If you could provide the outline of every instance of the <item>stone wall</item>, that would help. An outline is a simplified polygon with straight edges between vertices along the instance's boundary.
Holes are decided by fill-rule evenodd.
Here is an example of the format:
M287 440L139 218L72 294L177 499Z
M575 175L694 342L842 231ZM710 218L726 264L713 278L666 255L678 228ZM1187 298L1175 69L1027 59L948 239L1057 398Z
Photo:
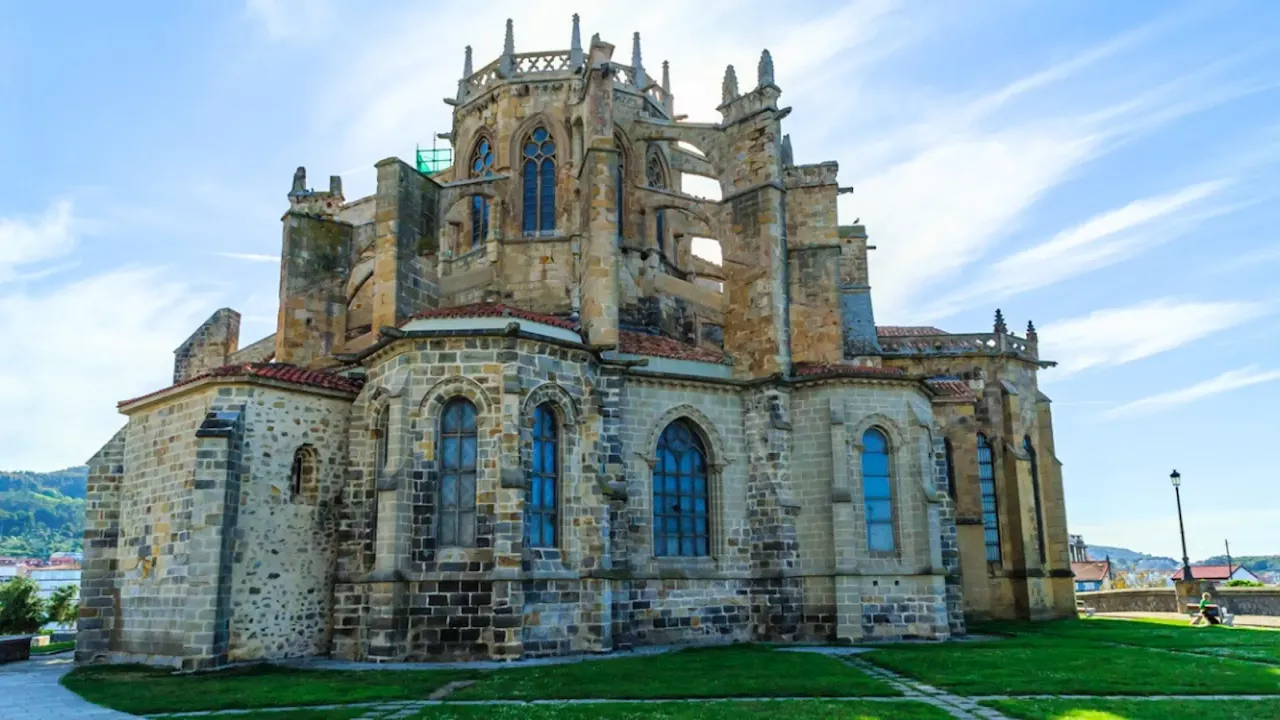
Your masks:
M1100 612L1185 612L1186 608L1179 606L1175 588L1155 588L1151 589L1127 589L1076 593L1077 599ZM1253 588L1217 586L1209 591L1213 601L1226 609L1230 614L1245 615L1280 616L1280 588L1271 587Z
M229 308L222 308L209 317L195 332L174 351L175 357L173 382L178 383L212 369L220 367L230 362L229 358L238 351L240 314Z

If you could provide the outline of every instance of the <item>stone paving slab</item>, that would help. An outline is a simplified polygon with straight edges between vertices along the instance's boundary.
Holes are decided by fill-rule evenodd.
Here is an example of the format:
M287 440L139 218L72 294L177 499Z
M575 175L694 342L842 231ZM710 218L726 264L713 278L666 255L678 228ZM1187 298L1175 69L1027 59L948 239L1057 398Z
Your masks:
M0 720L120 720L137 717L89 703L59 684L59 679L74 667L73 659L65 654L54 657L39 657L26 661L0 666Z

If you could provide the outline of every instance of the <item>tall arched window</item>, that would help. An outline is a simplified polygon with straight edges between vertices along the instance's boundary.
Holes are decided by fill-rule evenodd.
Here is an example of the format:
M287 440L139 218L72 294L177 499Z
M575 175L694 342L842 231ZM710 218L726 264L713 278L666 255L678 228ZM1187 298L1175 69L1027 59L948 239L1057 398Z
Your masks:
M294 501L314 501L317 490L317 466L315 450L311 445L302 445L295 451L291 468L291 496Z
M532 466L525 507L525 544L529 547L555 547L558 541L557 532L558 484L560 469L558 422L555 411L550 403L543 403L534 410L532 448Z
M1001 562L1001 548L997 499L992 449L985 435L980 432L977 436L977 452L986 556L987 562L996 563Z
M471 197L471 249L484 242L488 235L490 202L489 198L477 195ZM493 175L494 157L491 142L487 138L483 138L477 143L471 159L470 175L473 179Z
M390 412L389 407L384 407L378 414L374 432L375 450L375 477L380 477L387 464L389 453L389 422Z
M655 556L709 556L710 520L708 479L706 451L700 438L686 420L675 420L665 428L658 442L656 462L653 475L653 506L654 552Z
M619 150L615 167L615 199L617 211L617 240L620 245L624 237L624 230L626 222L625 200L626 156L623 150L624 144L621 138L615 135L615 144Z
M863 489L869 550L879 552L889 552L895 550L895 536L888 440L883 432L872 427L863 434L862 442L863 446L861 460Z
M953 448L952 444L949 438L944 438L944 456L945 470L948 487L948 493L954 502L957 496L957 489L954 469Z
M649 187L661 189L667 189L667 181L666 170L660 155L655 148L651 148L648 153L646 161L646 180ZM665 209L657 209L655 219L656 243L661 255L665 250L666 229L665 224Z
M522 149L523 163L523 206L522 229L525 234L536 234L555 231L555 144L544 127L537 127L527 137Z
M1030 471L1035 517L1036 534L1038 545L1038 555L1042 566L1046 561L1046 555L1045 538L1043 522L1041 493L1038 469L1038 457L1030 436L1026 435L1024 439L1024 448L1028 455L1030 464Z
M477 455L476 407L465 398L454 398L447 403L442 414L438 444L440 475L437 509L438 517L437 540L438 546L457 546L470 547L475 545L475 514Z

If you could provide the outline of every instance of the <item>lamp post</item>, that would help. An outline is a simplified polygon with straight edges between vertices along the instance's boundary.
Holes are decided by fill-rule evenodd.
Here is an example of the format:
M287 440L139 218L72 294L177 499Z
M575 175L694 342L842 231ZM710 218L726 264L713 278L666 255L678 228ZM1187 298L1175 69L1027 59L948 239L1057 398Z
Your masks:
M1183 521L1180 494L1181 475L1176 469L1171 472L1170 478L1176 494L1179 524L1181 540L1184 581L1189 581L1193 579L1186 548L1185 531Z

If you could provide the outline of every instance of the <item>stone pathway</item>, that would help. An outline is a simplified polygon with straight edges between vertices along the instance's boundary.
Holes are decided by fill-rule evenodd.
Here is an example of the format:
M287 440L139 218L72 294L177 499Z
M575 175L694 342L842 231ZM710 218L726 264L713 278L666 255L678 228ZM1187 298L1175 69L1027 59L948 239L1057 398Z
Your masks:
M72 656L68 653L49 657L37 657L27 661L0 665L0 720L121 720L136 717L89 703L59 684L59 679L74 666Z
M871 676L881 680L903 693L905 698L933 705L962 720L975 720L981 718L987 720L1009 720L1008 717L993 709L980 706L977 698L959 696L904 676L873 664L860 658L849 656L842 660ZM984 699L1007 699L994 697Z

